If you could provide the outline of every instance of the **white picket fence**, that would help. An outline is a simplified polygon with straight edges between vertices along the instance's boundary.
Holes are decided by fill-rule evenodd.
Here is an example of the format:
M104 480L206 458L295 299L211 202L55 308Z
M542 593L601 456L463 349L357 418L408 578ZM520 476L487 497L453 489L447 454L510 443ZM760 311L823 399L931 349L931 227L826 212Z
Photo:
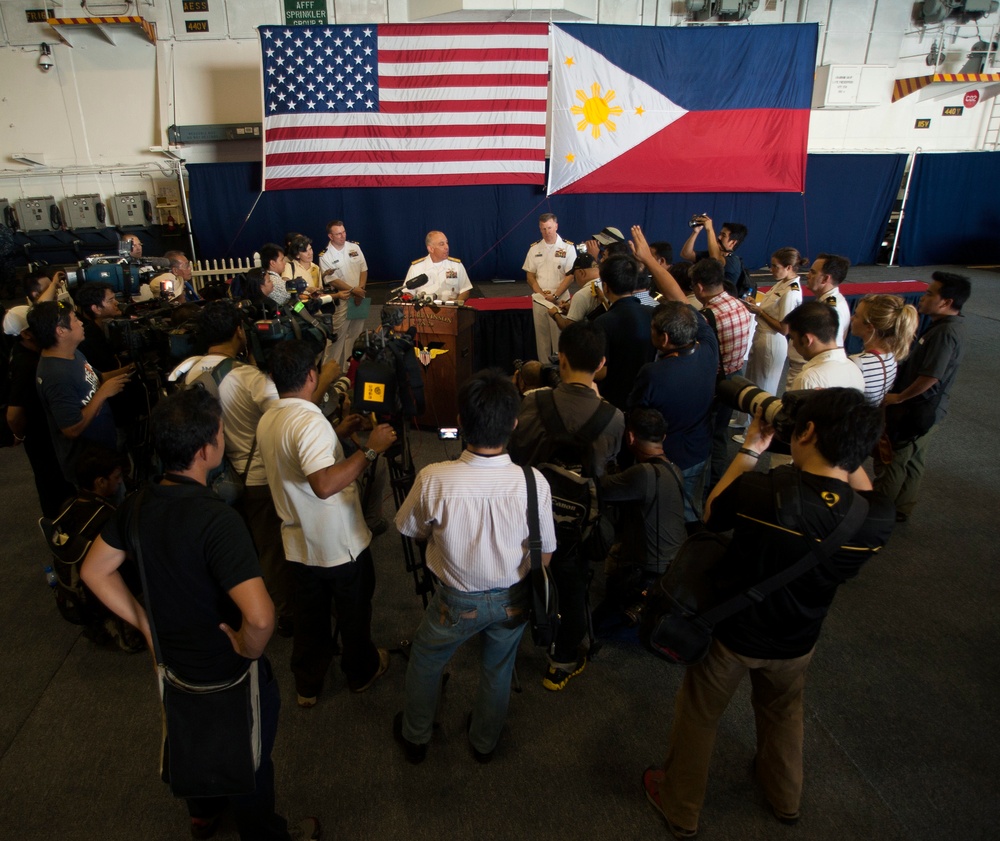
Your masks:
M196 290L200 291L205 285L216 282L229 280L232 276L244 273L255 266L259 266L259 258L256 263L253 257L232 259L197 261L193 264L192 277L192 282Z

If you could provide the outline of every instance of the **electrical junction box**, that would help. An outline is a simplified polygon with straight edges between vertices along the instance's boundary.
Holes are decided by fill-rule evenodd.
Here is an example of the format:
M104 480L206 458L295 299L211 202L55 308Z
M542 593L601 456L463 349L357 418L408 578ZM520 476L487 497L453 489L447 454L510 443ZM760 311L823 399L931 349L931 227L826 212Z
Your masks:
M67 197L63 201L63 214L66 227L70 230L91 229L102 229L106 227L106 209L98 194L87 194Z
M147 195L143 190L139 192L123 193L115 195L112 202L112 214L115 224L120 228L137 227L144 227L152 222L152 210Z
M17 200L15 206L20 229L27 232L32 231L49 231L61 229L60 216L55 200L51 195L44 197L33 197Z

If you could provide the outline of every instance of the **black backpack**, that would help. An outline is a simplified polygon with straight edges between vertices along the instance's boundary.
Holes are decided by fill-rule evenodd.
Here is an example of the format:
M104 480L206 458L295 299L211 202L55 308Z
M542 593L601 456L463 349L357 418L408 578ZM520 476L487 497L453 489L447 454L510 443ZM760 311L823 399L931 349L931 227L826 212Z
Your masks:
M617 409L604 399L585 424L573 433L568 431L560 416L551 390L544 389L534 392L541 422L545 430L545 447L536 459L536 467L550 485L557 543L556 555L564 557L576 554L590 539L599 516L599 503L595 479L594 444L613 418Z
M43 517L38 522L53 559L52 566L56 579L53 589L59 611L66 620L74 624L87 625L104 614L101 604L87 589L80 578L79 570L92 544L115 509L103 499L83 490L67 503L58 516L53 520Z

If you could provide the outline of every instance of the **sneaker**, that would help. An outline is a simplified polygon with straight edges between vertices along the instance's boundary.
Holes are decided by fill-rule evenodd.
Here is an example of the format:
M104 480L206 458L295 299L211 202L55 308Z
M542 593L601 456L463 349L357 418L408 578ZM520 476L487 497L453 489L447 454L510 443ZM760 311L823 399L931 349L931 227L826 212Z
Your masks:
M393 734L394 738L402 747L407 760L412 764L416 765L422 763L426 757L428 748L427 744L418 744L411 742L403 736L402 732L403 712L401 711L394 716L393 723Z
M697 829L689 829L678 826L672 823L665 813L660 800L659 785L663 778L664 770L651 766L643 772L642 783L647 799L663 818L666 822L669 831L677 839L691 839L697 837Z
M743 430L746 425L742 422L736 419L731 419L728 424L729 428Z
M745 444L746 438L745 434L736 434L731 437L731 440L741 445Z
M565 687L571 678L580 674L584 669L587 661L586 658L581 658L573 671L569 671L550 665L542 682L543 687L551 691L560 691Z
M322 836L322 828L317 818L310 817L303 820L293 827L289 827L289 834L291 841L318 841Z
M317 704L318 696L307 696L297 695L297 700L298 706L305 709L313 707Z
M387 650L383 648L378 648L379 665L372 677L365 683L357 687L351 687L351 692L356 694L364 692L372 686L387 670L389 666L389 654Z

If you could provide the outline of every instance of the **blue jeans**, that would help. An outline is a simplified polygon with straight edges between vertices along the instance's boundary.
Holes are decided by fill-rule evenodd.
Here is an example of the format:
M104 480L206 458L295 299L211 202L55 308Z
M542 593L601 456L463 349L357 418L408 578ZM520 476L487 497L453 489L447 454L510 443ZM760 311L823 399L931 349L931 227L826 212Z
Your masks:
M405 683L405 700L402 733L407 740L416 744L425 744L430 741L440 690L443 671L460 645L477 634L483 636L479 685L473 710L469 739L475 749L487 754L495 748L505 721L510 698L512 675L519 643L528 618L530 587L527 579L512 587L479 592L463 592L440 584L429 605L413 640Z
M684 516L685 522L697 522L701 517L703 509L704 487L704 476L706 469L707 459L682 471L685 495L684 508Z

